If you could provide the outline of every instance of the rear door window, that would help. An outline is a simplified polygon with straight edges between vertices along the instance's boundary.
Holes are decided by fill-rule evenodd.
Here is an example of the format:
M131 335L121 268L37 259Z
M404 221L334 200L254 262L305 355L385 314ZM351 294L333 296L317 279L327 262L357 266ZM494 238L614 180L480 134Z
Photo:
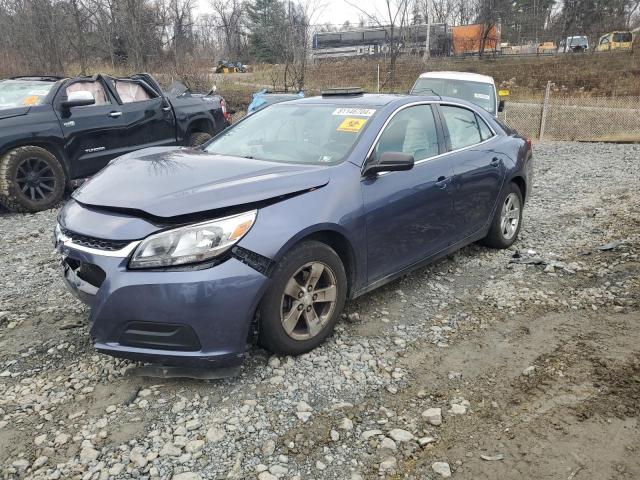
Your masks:
M140 84L138 82L118 79L119 80L114 80L115 87L118 94L123 103L132 103L150 100L153 96Z
M441 109L446 127L448 131L452 150L456 150L477 144L483 141L481 130L476 114L472 111L464 108L446 105L441 105ZM485 123L484 127L488 129Z

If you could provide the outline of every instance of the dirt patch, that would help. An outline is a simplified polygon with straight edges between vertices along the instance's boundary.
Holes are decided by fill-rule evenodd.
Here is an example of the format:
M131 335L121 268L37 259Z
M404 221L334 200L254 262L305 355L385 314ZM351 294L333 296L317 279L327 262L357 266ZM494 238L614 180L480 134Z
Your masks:
M638 354L621 364L615 362L599 359L594 359L595 366L594 371L594 385L598 390L598 394L583 405L578 410L578 414L585 419L598 415L608 417L612 415L622 419L640 417L640 354Z

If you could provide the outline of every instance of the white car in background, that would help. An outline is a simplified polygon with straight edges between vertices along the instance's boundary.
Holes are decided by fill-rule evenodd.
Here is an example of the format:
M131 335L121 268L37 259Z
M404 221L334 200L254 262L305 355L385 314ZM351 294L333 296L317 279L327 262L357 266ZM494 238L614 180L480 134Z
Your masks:
M444 71L421 73L409 93L413 95L437 95L458 98L471 102L483 108L495 116L504 109L504 100L499 99L493 78L489 76L466 72Z

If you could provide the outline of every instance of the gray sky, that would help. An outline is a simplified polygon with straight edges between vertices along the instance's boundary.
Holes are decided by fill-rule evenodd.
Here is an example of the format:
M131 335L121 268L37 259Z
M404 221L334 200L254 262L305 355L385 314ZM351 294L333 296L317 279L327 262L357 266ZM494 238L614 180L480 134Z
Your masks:
M353 7L343 0L308 0L311 1L316 1L323 6L316 15L314 19L314 23L322 23L341 24L347 20L353 23L358 22L361 13L358 9ZM351 2L360 5L374 15L377 9L383 19L384 15L382 8L385 4L385 0L355 0ZM211 13L208 0L198 0L198 13Z

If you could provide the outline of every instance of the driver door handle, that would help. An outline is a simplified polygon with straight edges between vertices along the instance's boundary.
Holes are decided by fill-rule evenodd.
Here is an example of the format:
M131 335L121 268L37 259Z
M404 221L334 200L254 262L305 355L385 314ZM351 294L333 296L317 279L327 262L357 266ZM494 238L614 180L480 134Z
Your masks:
M122 112L120 111L114 111L109 113L109 116L113 118L120 118L118 117L122 116Z
M440 176L437 180L435 184L438 188L445 189L449 183L450 181L450 177Z
M166 107L162 107L162 109L164 112L168 112L171 111L171 107L169 106L164 106Z

